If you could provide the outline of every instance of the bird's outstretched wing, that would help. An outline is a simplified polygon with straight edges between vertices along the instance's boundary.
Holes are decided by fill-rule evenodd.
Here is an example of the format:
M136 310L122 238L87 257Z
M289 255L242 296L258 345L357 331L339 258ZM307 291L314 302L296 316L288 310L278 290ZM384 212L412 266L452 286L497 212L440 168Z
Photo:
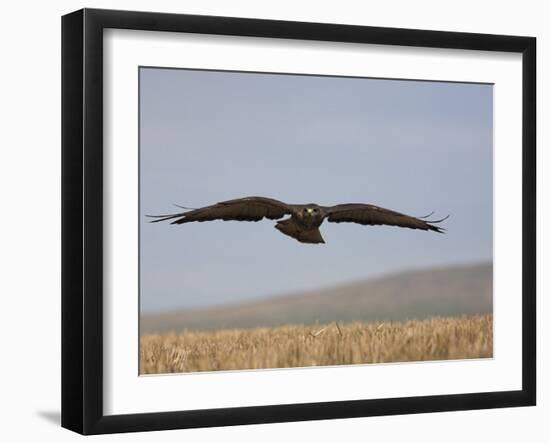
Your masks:
M440 220L434 220L432 221L410 216L373 205L367 204L342 204L331 207L324 207L325 217L329 222L341 223L342 222L351 222L366 225L387 225L424 230L430 230L441 233L446 230L432 224L444 221L448 216Z
M292 212L292 207L280 201L273 199L261 197L246 197L242 198L220 202L213 205L180 213L155 216L149 216L157 218L151 222L159 222L173 219L172 224L181 224L191 222L200 222L216 220L255 221L259 221L265 217L272 220L279 219Z

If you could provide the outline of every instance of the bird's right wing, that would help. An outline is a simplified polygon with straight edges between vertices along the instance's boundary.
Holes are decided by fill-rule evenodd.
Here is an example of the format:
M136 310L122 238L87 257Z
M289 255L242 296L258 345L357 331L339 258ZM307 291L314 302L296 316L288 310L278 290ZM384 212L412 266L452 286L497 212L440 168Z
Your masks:
M273 220L281 218L288 214L292 214L292 206L278 200L262 197L246 197L242 198L220 202L210 206L179 213L166 215L152 216L156 218L153 222L172 220L171 224L181 224L191 222L200 222L216 220L257 221L265 218Z

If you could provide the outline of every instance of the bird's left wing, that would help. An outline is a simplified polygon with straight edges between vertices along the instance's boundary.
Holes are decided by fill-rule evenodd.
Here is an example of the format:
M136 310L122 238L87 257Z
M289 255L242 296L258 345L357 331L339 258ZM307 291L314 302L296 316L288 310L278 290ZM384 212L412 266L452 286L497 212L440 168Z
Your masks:
M424 219L411 216L369 204L342 204L330 207L324 207L325 218L330 222L340 223L343 222L350 222L365 225L386 225L409 228L411 229L430 230L441 233L445 230L442 228L432 224L444 221L448 216L440 220L429 221Z
M275 220L292 213L292 206L280 201L274 199L262 197L247 197L242 198L220 202L213 205L180 213L158 216L151 216L157 218L152 222L158 222L173 219L172 224L181 224L191 222L200 222L216 220L258 221L264 218Z

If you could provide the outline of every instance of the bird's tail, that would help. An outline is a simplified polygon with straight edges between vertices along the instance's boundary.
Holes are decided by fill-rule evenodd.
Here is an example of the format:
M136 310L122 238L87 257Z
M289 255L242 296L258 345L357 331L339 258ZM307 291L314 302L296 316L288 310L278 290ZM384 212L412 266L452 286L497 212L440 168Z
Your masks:
M277 222L275 226L280 232L297 240L302 243L312 243L314 244L325 243L325 242L318 228L314 228L309 230L303 230L298 228L295 223L293 219L288 219Z

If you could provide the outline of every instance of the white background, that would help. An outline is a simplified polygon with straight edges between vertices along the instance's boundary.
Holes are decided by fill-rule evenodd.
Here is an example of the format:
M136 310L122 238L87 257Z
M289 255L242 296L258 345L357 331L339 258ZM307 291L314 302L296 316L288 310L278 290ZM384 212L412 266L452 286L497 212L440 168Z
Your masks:
M542 124L550 119L542 110L550 101L549 93L540 86L542 78L549 75L549 32L543 2L476 2L466 1L450 4L434 1L372 3L284 1L257 2L233 1L144 2L139 0L102 2L90 1L86 3L59 1L46 4L27 2L11 3L3 8L1 81L0 110L2 117L0 172L2 215L0 238L2 308L0 312L1 350L0 402L2 422L0 433L5 441L69 441L84 438L58 427L60 403L60 169L60 15L85 6L311 21L538 36L539 131L538 142L540 153L545 129ZM277 441L281 440L327 442L348 437L359 440L446 442L489 439L499 441L516 441L527 437L531 441L547 441L549 432L546 420L550 412L550 385L539 377L539 407L485 411L475 411L281 424L121 435L100 437L93 440L162 441ZM550 332L548 324L541 321L550 314L542 295L548 292L548 279L539 278L539 375L550 370L549 354L543 347ZM550 173L547 156L539 155L539 225L548 224L548 201L542 206L542 195L547 195L548 181L543 179L542 168ZM539 272L544 268L549 236L540 234L539 245Z
M212 36L197 36L118 30L110 30L104 34L104 154L106 200L104 218L105 242L104 285L104 372L105 382L104 413L116 414L312 402L521 389L521 211L510 212L509 207L521 207L521 57L517 55L434 49L389 48L372 45L333 44ZM137 70L139 65L264 71L301 72L391 78L397 77L494 83L494 141L495 145L494 166L494 299L495 335L494 358L480 361L429 362L391 365L370 365L266 371L241 371L189 374L167 377L137 377L138 334L137 313L138 260L137 255L138 172Z

